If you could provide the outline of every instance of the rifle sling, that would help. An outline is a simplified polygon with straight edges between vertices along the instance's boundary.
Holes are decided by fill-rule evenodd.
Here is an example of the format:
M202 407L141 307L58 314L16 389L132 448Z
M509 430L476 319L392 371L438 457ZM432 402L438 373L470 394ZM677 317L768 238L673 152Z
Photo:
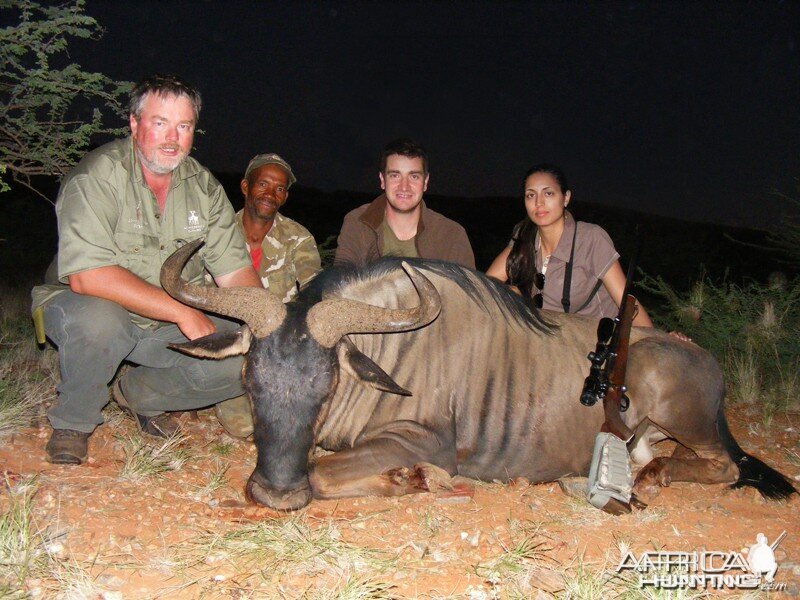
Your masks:
M571 304L570 298L571 294L571 283L578 224L575 220L575 230L573 236L571 247L570 257L565 267L565 275L561 303L565 313L569 313ZM602 279L598 278L595 285L586 299L580 307L573 312L579 313L588 306L599 290L602 284Z
M575 220L575 228L572 241L569 261L566 263L564 282L561 303L565 313L570 313L570 302L571 284L575 247L577 235L578 222Z

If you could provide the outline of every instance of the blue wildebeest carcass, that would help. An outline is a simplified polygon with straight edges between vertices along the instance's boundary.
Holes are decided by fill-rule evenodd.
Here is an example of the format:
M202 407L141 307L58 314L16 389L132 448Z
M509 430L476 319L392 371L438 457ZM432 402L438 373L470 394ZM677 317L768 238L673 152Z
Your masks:
M246 324L235 332L219 333L176 346L181 351L209 359L245 353L244 384L253 405L258 459L246 489L254 501L278 509L298 509L314 498L333 498L373 494L390 496L421 491L456 474L482 480L526 478L535 483L588 472L595 437L604 419L602 406L584 407L578 401L589 365L585 354L595 346L597 321L579 316L537 311L509 289L472 270L433 260L390 260L353 272L324 271L287 306L264 289L249 288L221 289L188 285L179 278L182 267L201 242L193 242L178 250L162 267L162 285L173 297L189 305L242 320ZM636 433L631 445L634 460L642 465L633 492L646 499L673 480L755 486L768 497L784 498L796 491L781 474L742 451L730 433L723 410L724 385L720 366L707 351L654 330L635 328L632 335L627 374L630 404L622 419ZM667 437L679 442L672 457L653 458L649 445ZM315 445L335 452L314 460Z

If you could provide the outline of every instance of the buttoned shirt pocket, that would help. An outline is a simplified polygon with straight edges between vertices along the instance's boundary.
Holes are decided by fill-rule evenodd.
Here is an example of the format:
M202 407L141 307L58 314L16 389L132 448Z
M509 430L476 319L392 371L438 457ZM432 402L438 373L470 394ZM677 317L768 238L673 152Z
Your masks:
M116 254L119 266L123 267L136 274L147 279L146 275L153 262L159 259L159 240L157 236L147 232L137 223L123 223L118 226L114 236L114 240L116 247Z

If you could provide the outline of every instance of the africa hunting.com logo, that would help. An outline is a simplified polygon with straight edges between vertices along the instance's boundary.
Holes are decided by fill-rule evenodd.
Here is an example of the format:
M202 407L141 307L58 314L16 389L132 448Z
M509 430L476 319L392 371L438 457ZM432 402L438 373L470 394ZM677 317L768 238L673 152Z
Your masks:
M735 551L695 551L691 552L651 551L641 553L638 558L630 551L624 553L616 572L631 571L638 573L640 588L649 587L673 590L678 589L755 589L781 591L786 588L786 583L777 583L773 580L778 567L774 552L786 536L785 530L770 546L764 533L759 533L756 537L756 543L752 545L746 555Z

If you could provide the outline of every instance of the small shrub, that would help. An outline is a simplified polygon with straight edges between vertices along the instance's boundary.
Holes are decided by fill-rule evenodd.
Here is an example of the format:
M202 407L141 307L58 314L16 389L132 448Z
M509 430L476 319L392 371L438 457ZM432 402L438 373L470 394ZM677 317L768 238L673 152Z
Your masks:
M727 385L729 394L734 402L749 404L755 404L762 396L762 389L761 376L752 351L749 349L742 353L729 353L726 357L725 369L727 374Z
M725 370L730 399L735 402L760 403L771 413L775 410L784 410L797 403L797 393L800 386L797 373L800 362L800 278L762 285L755 282L739 285L728 282L715 283L705 279L696 283L686 295L680 295L660 278L645 277L641 285L644 289L664 299L664 306L653 310L654 320L667 329L683 331L701 346L711 351L720 361Z

